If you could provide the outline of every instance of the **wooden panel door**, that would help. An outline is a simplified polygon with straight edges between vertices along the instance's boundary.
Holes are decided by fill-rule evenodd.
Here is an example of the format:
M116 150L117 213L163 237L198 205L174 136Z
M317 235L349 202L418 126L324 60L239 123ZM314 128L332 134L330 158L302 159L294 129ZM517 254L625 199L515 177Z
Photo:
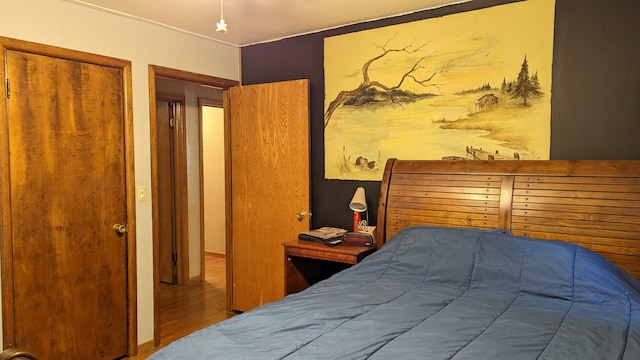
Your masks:
M232 294L232 309L246 311L266 303L280 299L284 296L284 283L283 242L297 238L298 233L309 229L309 179L310 175L309 148L308 80L296 80L285 82L236 87L229 89L231 188ZM298 221L296 214L303 211L308 214Z
M174 138L173 131L170 121L174 118L172 106L168 101L156 100L157 166L156 164L158 183L157 200L158 208L158 226L159 272L160 281L169 284L175 284L177 272L176 265L176 230L174 173Z
M151 156L157 172L157 181L154 194L157 219L158 259L159 281L170 284L183 285L189 284L188 210L186 122L184 114L184 98L165 94L156 96L156 123L152 132L155 136L155 156Z
M114 224L127 225L127 204L125 178L124 78L121 69L17 51L8 50L6 54L10 96L7 102L7 122L5 130L8 135L9 166L3 170L3 191L9 191L10 208L3 206L3 234L11 238L3 239L3 249L12 249L11 255L3 254L3 260L10 259L13 267L7 269L3 262L3 291L8 272L12 272L12 301L4 300L13 307L3 309L12 314L13 330L5 328L5 337L11 345L31 352L43 359L112 359L127 356L127 243L128 235L114 230Z

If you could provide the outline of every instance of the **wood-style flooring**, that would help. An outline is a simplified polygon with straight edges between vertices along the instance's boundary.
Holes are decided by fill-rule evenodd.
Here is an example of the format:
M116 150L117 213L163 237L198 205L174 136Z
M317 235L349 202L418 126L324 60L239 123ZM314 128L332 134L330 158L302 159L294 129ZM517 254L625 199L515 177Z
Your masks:
M161 284L160 299L161 343L160 347L131 358L137 360L145 359L160 348L165 346L175 340L207 326L229 318L235 314L226 312L226 275L225 260L223 256L206 254L205 259L205 281L195 285L180 286Z

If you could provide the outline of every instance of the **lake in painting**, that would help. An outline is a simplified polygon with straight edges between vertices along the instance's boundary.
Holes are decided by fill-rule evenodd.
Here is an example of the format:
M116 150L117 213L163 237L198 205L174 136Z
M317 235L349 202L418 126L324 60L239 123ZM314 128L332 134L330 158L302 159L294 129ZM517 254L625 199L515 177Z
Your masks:
M386 103L382 105L373 104L366 107L342 107L334 113L330 123L325 130L325 177L332 179L380 180L386 160L391 157L402 159L441 159L447 157L474 159L467 149L483 150L476 152L479 159L487 159L486 154L493 154L495 159L543 159L548 158L548 148L535 150L536 139L549 139L548 127L531 127L531 122L539 118L539 112L546 113L550 108L549 97L534 99L527 108L506 100L487 110L476 111L475 100L483 94L475 94L444 98L435 97L421 100L402 106ZM355 165L358 157L364 157L371 166Z

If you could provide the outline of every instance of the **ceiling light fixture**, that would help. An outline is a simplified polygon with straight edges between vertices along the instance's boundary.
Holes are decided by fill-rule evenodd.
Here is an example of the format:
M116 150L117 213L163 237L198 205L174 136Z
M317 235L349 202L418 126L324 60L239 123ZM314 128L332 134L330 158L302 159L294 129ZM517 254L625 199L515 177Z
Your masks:
M220 17L220 21L216 23L216 31L218 32L222 32L226 33L227 31L227 24L224 19L223 16L223 0L220 0L220 8L221 12Z

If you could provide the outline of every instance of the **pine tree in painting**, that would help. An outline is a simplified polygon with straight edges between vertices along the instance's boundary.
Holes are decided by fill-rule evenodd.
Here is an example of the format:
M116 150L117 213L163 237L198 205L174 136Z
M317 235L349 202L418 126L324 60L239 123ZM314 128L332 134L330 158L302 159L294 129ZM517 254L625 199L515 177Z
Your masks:
M521 98L523 101L523 105L527 106L527 99L528 99L534 96L540 96L544 94L540 90L540 86L537 77L537 72L533 77L529 78L528 63L525 55L524 61L523 61L519 75L511 93L511 99L517 99Z

